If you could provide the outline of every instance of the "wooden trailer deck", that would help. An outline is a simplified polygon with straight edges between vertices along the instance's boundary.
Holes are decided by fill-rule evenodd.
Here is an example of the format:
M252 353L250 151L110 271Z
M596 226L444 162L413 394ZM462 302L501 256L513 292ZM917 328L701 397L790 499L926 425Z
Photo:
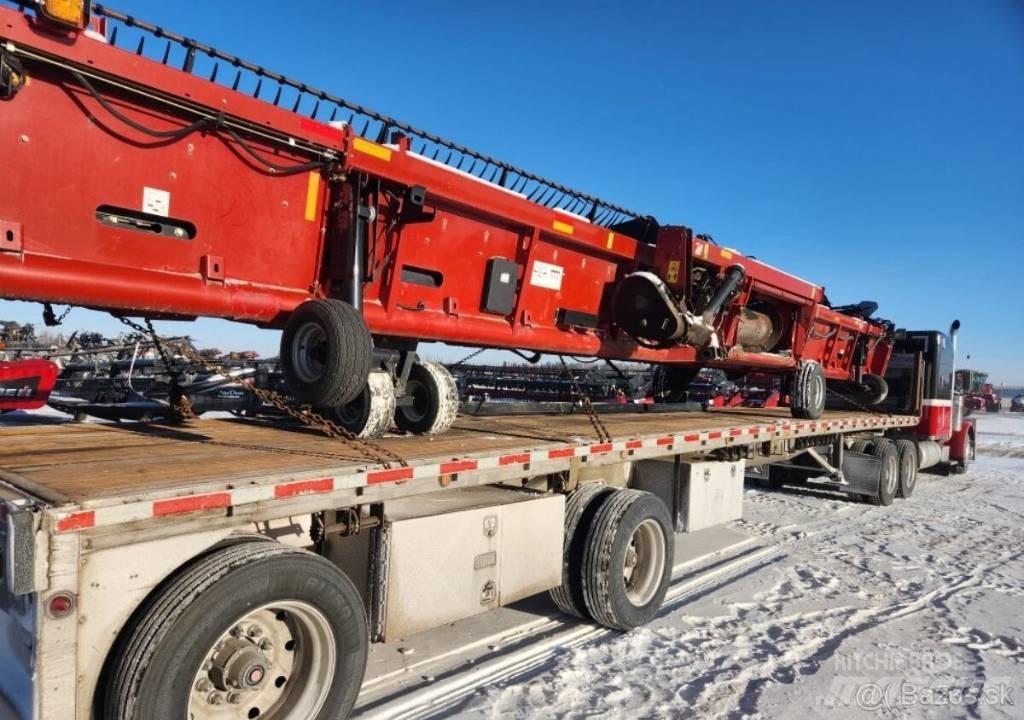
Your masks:
M219 483L238 485L283 476L308 477L318 472L359 472L361 468L378 465L344 444L305 427L248 419L196 420L183 425L67 423L0 426L0 480L56 505L88 503L114 497L210 486ZM502 466L509 457L527 465L531 459L508 452L540 451L553 458L576 452L576 456L623 451L617 446L639 448L638 437L671 450L671 443L693 442L694 449L792 435L911 425L917 418L828 410L819 421L791 420L788 409L710 411L712 412L609 414L601 417L616 443L599 443L586 415L460 418L449 433L439 436L396 436L376 442L413 464L432 463L439 474L464 468L452 460L499 457Z

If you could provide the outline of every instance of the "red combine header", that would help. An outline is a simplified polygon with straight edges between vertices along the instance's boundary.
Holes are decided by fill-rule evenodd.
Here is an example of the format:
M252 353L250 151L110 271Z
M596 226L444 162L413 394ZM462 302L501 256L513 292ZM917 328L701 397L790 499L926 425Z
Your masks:
M445 430L455 383L442 367L416 360L419 340L662 364L662 384L685 389L701 367L781 375L794 416L816 419L824 406L827 385L868 405L885 399L884 376L892 349L892 325L874 318L874 303L832 307L821 288L703 236L551 181L174 33L97 5L92 8L92 30L83 4L63 1L0 7L0 147L5 165L0 203L0 293L4 298L86 306L120 315L179 319L217 317L282 329L281 359L294 397L317 406L393 407L398 427L419 433ZM366 382L370 372L386 372L389 382Z

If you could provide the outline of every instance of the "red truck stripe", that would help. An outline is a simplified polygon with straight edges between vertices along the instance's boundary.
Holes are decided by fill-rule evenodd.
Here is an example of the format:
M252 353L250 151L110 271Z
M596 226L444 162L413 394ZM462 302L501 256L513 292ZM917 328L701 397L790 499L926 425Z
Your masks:
M293 482L279 485L274 488L274 492L275 498L280 499L288 498L306 494L310 494L332 492L335 487L334 477L325 478Z
M90 510L71 514L59 521L57 527L57 532L70 532L90 528L95 525L95 511Z
M409 466L404 468L397 468L386 470L375 471L367 473L367 484L376 484L388 482L398 482L412 479L414 474L414 469Z
M499 465L505 466L507 465L522 464L526 464L530 462L530 453L521 453L517 454L505 455L499 458Z
M478 469L478 462L475 460L459 460L440 464L440 474L444 475L474 470Z
M162 500L153 502L152 513L154 517L158 517L195 512L205 510L230 507L232 503L231 493L227 492L215 493Z

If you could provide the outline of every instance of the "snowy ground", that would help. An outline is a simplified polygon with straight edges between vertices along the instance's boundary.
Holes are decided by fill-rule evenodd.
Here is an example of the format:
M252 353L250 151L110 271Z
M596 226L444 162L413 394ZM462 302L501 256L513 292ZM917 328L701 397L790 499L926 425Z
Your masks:
M747 489L746 518L736 526L767 541L779 551L756 567L711 591L670 607L652 625L625 635L606 634L556 650L544 661L508 679L479 688L454 707L438 708L434 716L469 718L705 718L810 718L815 717L864 718L1024 717L1024 416L980 416L979 457L967 474L948 477L923 474L913 498L879 509L819 492L790 490L777 492Z

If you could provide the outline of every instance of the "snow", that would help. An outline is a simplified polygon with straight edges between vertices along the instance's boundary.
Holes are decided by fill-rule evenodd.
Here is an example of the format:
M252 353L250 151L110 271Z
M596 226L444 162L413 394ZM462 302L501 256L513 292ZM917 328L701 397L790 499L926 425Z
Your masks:
M965 475L922 475L913 497L884 509L856 503L823 491L746 489L745 519L734 525L778 550L750 570L706 592L671 603L651 625L626 634L600 633L591 640L556 649L548 660L506 680L492 683L434 714L462 718L767 718L814 717L863 718L1024 717L1024 419L1024 415L979 415L978 460Z

